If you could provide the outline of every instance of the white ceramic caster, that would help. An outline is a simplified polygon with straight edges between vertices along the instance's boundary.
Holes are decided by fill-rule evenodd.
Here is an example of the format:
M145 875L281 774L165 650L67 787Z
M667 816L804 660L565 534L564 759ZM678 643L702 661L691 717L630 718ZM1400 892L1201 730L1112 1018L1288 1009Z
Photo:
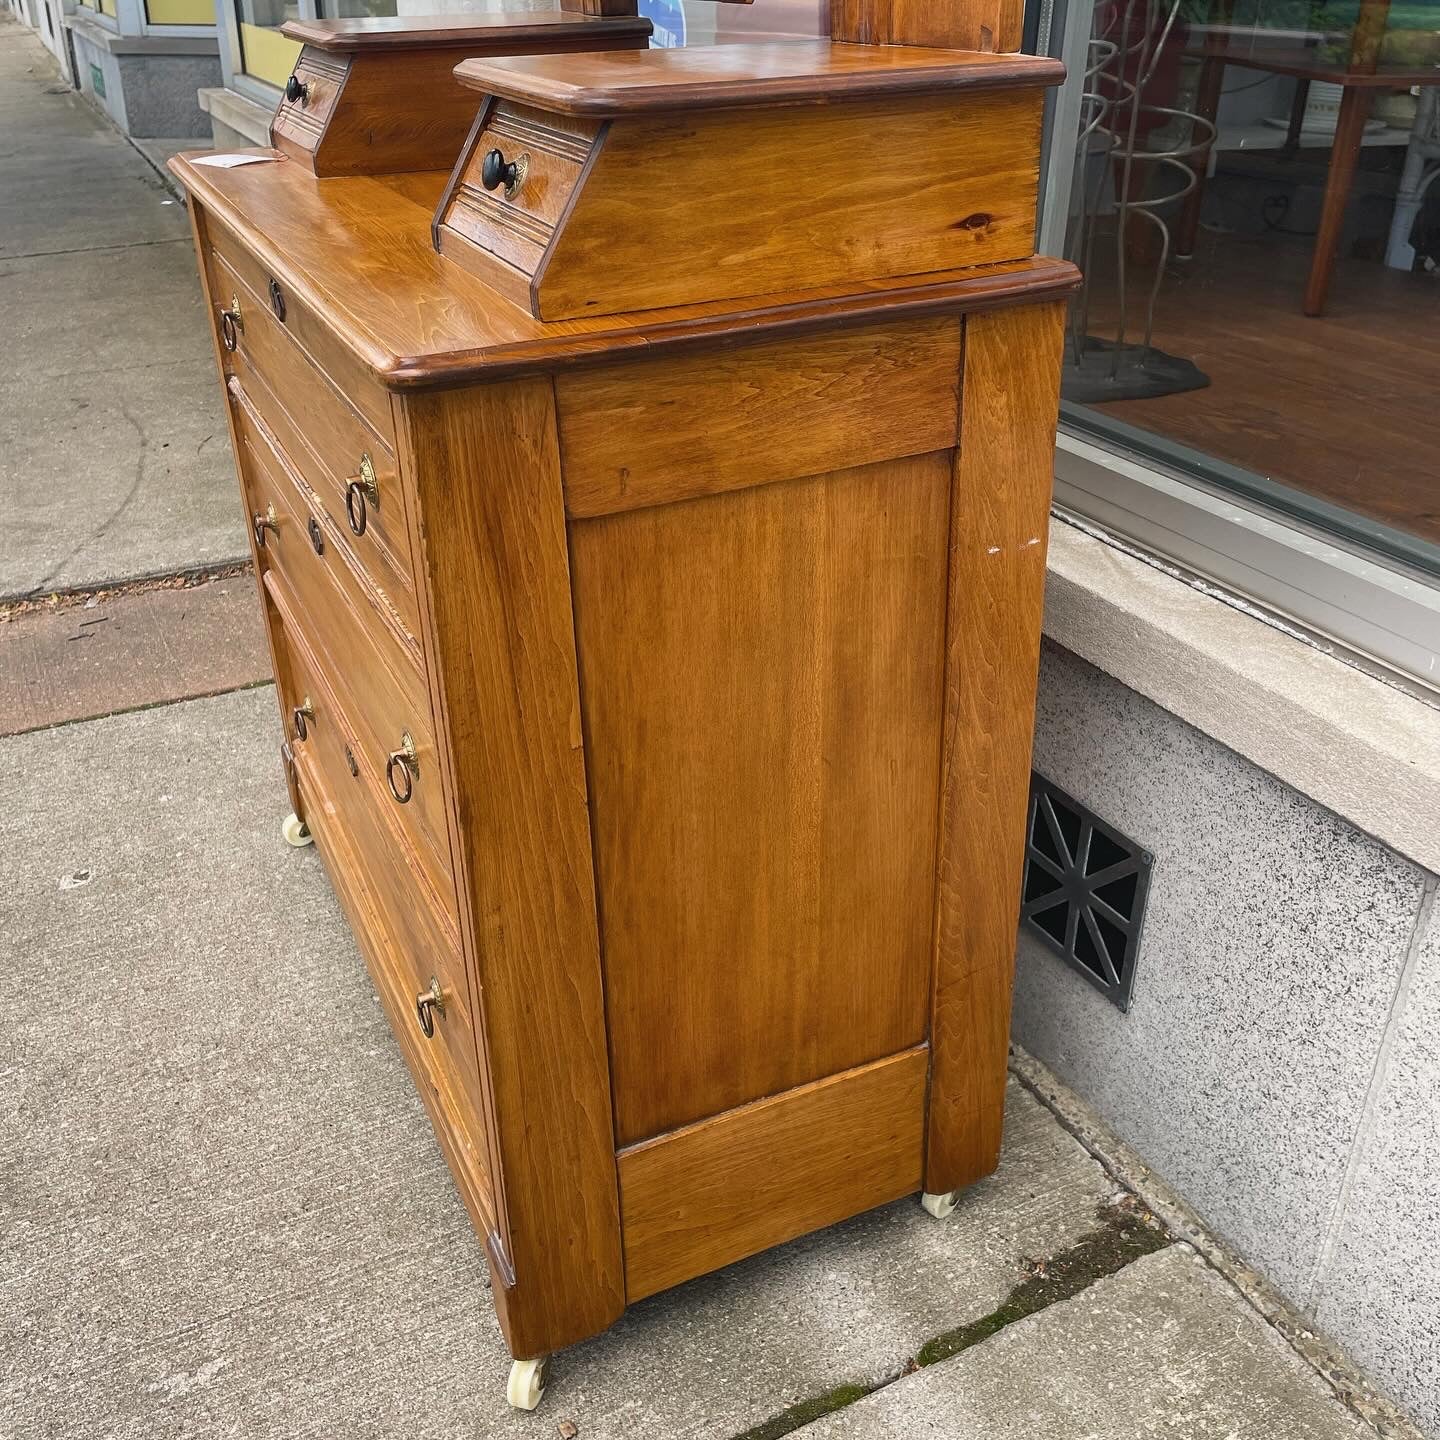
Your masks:
M921 1204L925 1211L937 1219L944 1219L950 1215L956 1207L958 1192L933 1193L925 1192L921 1194Z
M290 845L298 848L313 844L313 838L307 827L295 814L291 813L282 821L282 834L285 841Z
M539 1405L544 1393L546 1358L517 1360L512 1363L507 1386L507 1400L511 1407L521 1410L532 1411Z

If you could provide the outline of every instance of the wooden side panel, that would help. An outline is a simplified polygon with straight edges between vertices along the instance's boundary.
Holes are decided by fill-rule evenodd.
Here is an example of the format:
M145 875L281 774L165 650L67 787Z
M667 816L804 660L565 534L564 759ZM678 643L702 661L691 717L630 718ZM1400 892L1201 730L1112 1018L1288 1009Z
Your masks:
M936 1193L958 1188L992 1171L998 1162L1044 586L1064 307L1054 303L967 317L962 417L953 496L933 1009L931 1036L933 1055L925 1189Z
M922 1158L927 1052L921 1047L758 1102L621 1152L619 1160L627 1294L630 1302L919 1189Z
M929 987L943 659L950 451L572 524L571 541L618 1140L626 1144L907 1048L924 1038Z
M567 510L573 517L595 516L952 447L958 431L961 320L954 316L931 320L867 327L833 336L810 336L718 352L557 376L555 384Z
M431 623L426 649L446 718L447 765L457 807L462 880L473 932L515 1286L495 1296L510 1347L518 1357L548 1352L602 1330L624 1306L613 1129L568 569L552 391L547 381L531 381L409 398L402 407L403 458L420 495L422 549Z
M831 36L833 40L875 45L912 45L1006 53L1019 51L1023 42L1024 0L830 0Z
M535 279L535 315L550 321L946 270L1025 258L1032 254L1043 91L1031 90L616 120L610 126L568 218L561 224ZM655 264L656 255L686 256L684 264Z

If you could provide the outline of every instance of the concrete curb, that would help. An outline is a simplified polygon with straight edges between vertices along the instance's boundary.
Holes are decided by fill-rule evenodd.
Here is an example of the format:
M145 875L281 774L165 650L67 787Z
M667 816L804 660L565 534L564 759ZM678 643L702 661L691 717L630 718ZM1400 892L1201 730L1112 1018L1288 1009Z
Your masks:
M1208 1229L1198 1215L1133 1150L1113 1134L1094 1111L1040 1061L1012 1043L1010 1072L1103 1167L1118 1184L1135 1193L1178 1239L1192 1246L1329 1386L1341 1403L1385 1440L1426 1440L1425 1436L1396 1405L1380 1393L1345 1353L1324 1337L1259 1274Z

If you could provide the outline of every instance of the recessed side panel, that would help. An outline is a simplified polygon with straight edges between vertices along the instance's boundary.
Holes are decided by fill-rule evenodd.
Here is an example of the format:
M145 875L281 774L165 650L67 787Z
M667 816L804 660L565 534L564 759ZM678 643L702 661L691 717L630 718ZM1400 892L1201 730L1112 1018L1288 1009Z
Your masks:
M951 456L949 450L573 523L570 547L618 1144L627 1144L914 1046L925 1038L932 936Z

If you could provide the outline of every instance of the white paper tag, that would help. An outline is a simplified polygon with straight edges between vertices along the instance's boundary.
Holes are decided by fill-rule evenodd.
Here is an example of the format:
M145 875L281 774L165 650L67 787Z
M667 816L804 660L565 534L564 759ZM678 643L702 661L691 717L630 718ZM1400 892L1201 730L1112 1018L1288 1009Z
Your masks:
M192 157L192 164L228 169L251 164L273 161L277 157L272 154L226 153Z

